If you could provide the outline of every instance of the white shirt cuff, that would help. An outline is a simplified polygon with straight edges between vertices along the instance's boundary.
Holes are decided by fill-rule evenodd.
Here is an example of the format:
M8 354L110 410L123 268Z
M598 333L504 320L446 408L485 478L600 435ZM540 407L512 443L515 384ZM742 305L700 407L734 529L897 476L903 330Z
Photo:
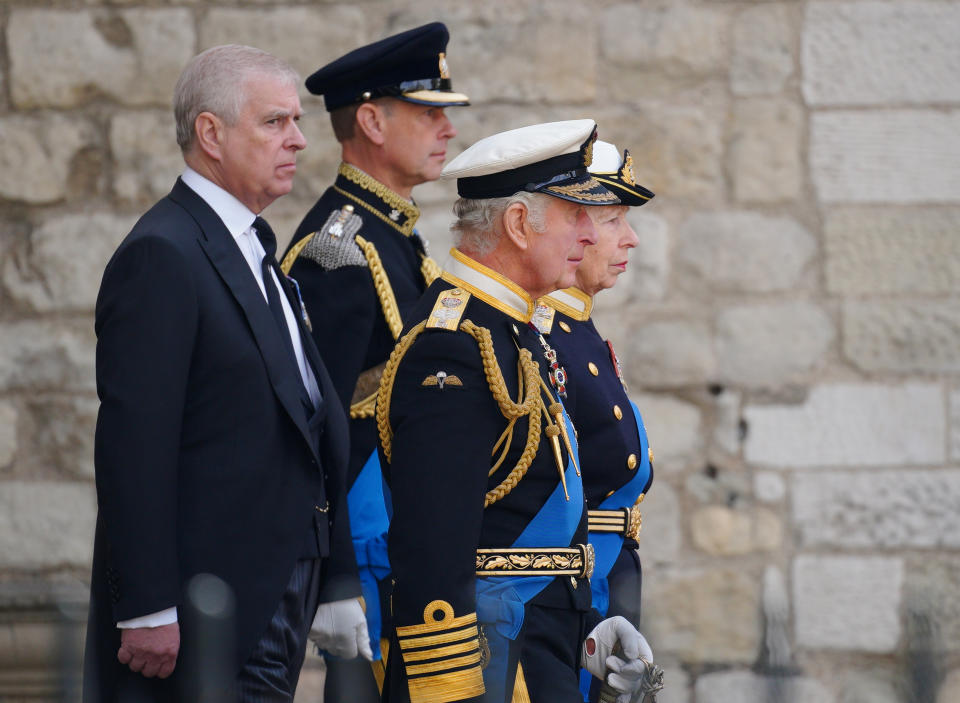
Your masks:
M157 627L174 623L178 620L176 607L171 607L161 611L131 619L117 622L118 629L129 629L149 627Z

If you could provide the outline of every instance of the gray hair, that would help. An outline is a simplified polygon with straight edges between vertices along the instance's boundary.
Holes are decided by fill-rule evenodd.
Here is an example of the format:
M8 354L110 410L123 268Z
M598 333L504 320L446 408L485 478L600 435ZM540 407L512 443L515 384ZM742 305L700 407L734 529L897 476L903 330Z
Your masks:
M473 199L459 198L452 208L457 219L451 226L451 231L455 236L456 247L466 246L482 256L490 253L496 246L502 233L501 220L507 209L512 205L518 203L524 205L527 211L527 220L536 232L542 233L545 229L546 208L552 199L549 195L521 191L507 197L484 199Z
M180 75L174 90L174 111L177 141L183 153L187 153L192 146L195 137L194 126L197 116L203 112L209 112L221 118L229 126L236 124L243 106L246 79L255 74L273 76L294 86L300 85L300 75L285 61L257 48L241 45L231 44L210 48L193 58Z

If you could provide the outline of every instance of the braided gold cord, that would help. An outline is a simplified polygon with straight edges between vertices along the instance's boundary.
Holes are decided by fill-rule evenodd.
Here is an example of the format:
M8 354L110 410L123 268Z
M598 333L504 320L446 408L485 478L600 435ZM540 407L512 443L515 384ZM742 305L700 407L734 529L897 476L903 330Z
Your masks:
M436 279L440 277L442 273L442 269L432 257L428 256L423 256L421 263L421 272L425 280L427 286L431 285Z
M374 416L377 393L373 393L359 402L351 404L349 414L351 419L364 419Z
M373 244L359 235L354 239L365 255L372 275L375 288L383 310L384 316L392 335L395 340L399 337L403 326L397 303L378 252Z
M384 369L377 394L376 415L379 437L386 461L390 463L392 448L392 429L389 422L389 412L395 375L400 362L409 348L426 326L427 319L417 325L401 338L391 354Z

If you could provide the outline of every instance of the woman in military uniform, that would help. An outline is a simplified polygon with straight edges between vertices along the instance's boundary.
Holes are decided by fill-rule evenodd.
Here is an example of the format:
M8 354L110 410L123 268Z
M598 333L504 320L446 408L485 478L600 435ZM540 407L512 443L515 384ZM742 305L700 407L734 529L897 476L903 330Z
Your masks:
M595 571L591 581L594 608L603 616L622 615L636 626L640 618L641 566L636 551L640 519L639 506L653 481L652 456L639 410L628 398L622 372L612 345L599 334L590 317L594 295L613 286L626 268L629 252L639 241L626 219L627 209L645 204L655 195L636 182L628 150L622 157L614 145L597 141L590 173L618 196L622 204L591 209L599 243L587 248L576 274L576 287L558 291L538 301L538 326L556 349L568 376L568 407L578 431L579 453L589 520L589 541L596 553ZM584 670L581 687L586 700L592 677ZM598 681L593 686L592 700L598 700Z

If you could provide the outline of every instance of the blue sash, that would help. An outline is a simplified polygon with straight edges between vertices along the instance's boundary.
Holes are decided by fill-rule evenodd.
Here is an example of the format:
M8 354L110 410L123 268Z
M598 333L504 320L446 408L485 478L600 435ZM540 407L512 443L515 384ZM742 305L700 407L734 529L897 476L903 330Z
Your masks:
M382 623L379 592L377 582L387 577L391 571L387 552L386 535L389 525L383 486L383 481L377 452L373 451L349 491L347 497L353 543L363 595L366 605L366 617L371 646L375 660L381 658L379 643Z
M518 637L523 623L525 603L532 599L551 583L556 576L531 576L478 577L476 581L478 621L483 625L491 655L490 662L484 672L487 700L506 700L507 656L510 642ZM573 462L568 458L565 476L570 499L566 500L562 484L558 485L538 512L511 546L523 548L550 547L565 547L570 544L582 519L584 497L581 477L577 475ZM564 422L575 454L577 447L573 425L564 411Z

